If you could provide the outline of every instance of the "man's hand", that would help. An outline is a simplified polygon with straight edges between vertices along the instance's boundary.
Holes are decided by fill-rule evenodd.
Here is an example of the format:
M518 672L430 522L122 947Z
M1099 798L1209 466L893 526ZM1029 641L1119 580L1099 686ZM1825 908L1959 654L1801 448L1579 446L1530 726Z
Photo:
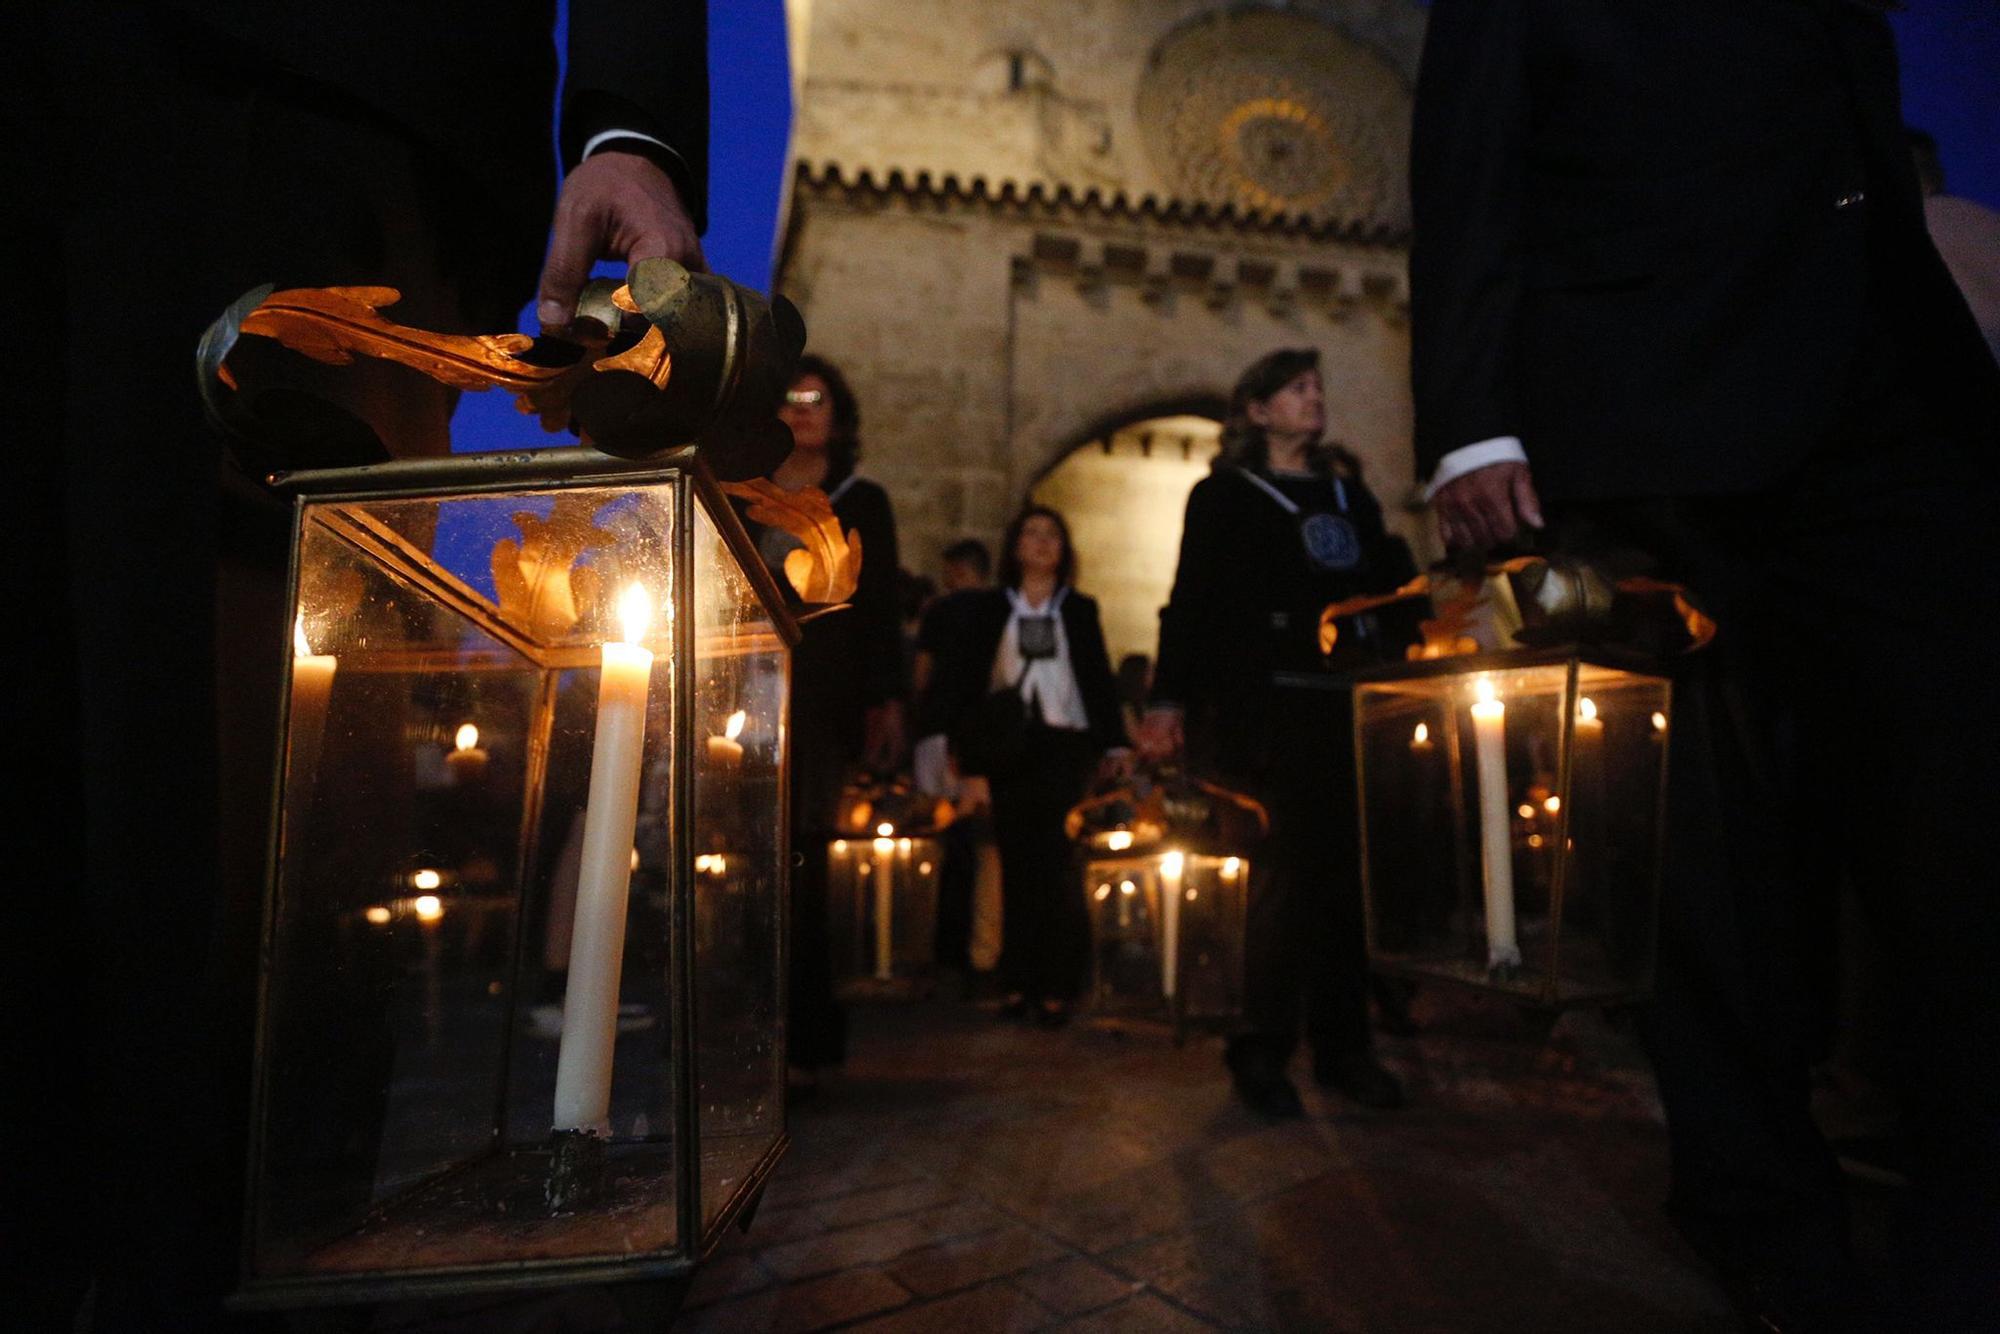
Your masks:
M1168 708L1153 708L1147 712L1139 725L1135 741L1141 754L1152 761L1169 759L1179 754L1186 743L1181 710Z
M1484 550L1514 539L1521 524L1538 529L1545 523L1527 464L1509 461L1481 467L1449 481L1432 495L1432 502L1442 540L1448 550Z
M537 315L545 333L561 333L572 319L579 294L594 263L601 259L623 259L628 265L644 259L667 257L699 272L707 269L697 234L672 178L648 158L607 148L579 163L565 178L555 209L550 245L539 284Z

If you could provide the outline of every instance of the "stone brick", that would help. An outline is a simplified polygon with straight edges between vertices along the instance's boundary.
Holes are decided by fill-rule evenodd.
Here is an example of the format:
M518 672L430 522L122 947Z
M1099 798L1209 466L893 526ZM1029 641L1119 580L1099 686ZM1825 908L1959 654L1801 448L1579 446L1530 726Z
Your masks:
M674 1327L683 1334L793 1334L857 1320L905 1304L910 1294L882 1272L864 1269L841 1273L715 1304L690 1313Z
M1114 1306L1064 1323L1059 1327L1067 1334L1197 1334L1220 1327L1192 1316L1150 1293L1142 1293Z
M911 1213L949 1203L961 1193L938 1180L919 1179L895 1186L857 1193L832 1200L815 1209L826 1229L839 1229Z
M926 1296L947 1292L1010 1274L1063 1255L1066 1249L1046 1237L1017 1225L1003 1230L911 1253L888 1268L891 1275L917 1295Z
M759 1259L772 1272L787 1281L855 1266L882 1264L915 1249L942 1241L996 1229L1004 1224L1002 1216L979 1204L960 1204L834 1232L760 1252Z
M1014 1276L1011 1282L1059 1315L1074 1315L1104 1307L1134 1294L1143 1285L1118 1275L1088 1259L1073 1257L1035 1268Z
M769 1287L773 1281L772 1276L748 1254L717 1254L709 1259L698 1272L682 1308L692 1310L724 1300L747 1295Z
M1056 1316L1032 1297L1003 1283L992 1283L871 1320L852 1328L874 1334L1022 1334L1048 1326Z

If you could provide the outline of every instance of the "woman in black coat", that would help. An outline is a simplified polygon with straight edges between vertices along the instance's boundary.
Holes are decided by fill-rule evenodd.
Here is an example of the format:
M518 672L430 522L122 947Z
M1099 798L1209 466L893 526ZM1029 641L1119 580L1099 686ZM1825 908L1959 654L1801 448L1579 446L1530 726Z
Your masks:
M1162 758L1188 747L1195 762L1263 800L1272 817L1272 832L1257 862L1246 934L1245 1029L1230 1040L1227 1058L1240 1098L1266 1116L1296 1116L1304 1110L1286 1072L1303 1015L1317 1082L1370 1107L1399 1105L1402 1089L1372 1056L1368 1018L1349 692L1341 673L1379 659L1398 657L1409 635L1380 617L1344 619L1332 658L1320 652L1318 615L1330 602L1394 589L1416 573L1407 546L1386 532L1381 510L1345 451L1319 444L1326 417L1316 351L1287 349L1258 360L1238 380L1217 466L1189 495L1175 584L1162 616L1157 668L1140 747Z
M940 605L928 648L934 661L925 698L925 730L951 736L968 807L990 802L1003 876L1003 948L999 968L1007 993L1007 1012L1060 1026L1083 982L1088 956L1088 922L1063 821L1108 753L1123 753L1123 724L1096 603L1073 588L1075 559L1066 523L1055 510L1031 505L1009 525L1000 557L1000 587L959 593ZM997 726L1003 711L990 700L996 692L1015 692L1020 702L1020 727Z
M857 475L859 403L837 368L819 357L806 356L779 412L793 434L794 450L770 475L786 491L815 486L826 492L843 529L859 533L863 555L858 587L848 608L807 622L793 656L791 715L791 844L799 859L793 876L788 1062L807 1074L843 1062L846 1052L846 1018L834 996L828 931L825 852L846 770L863 759L882 768L894 764L901 746L903 685L900 623L896 603L897 539L890 503L883 488ZM783 530L745 522L781 589L790 589L782 570L785 555L800 543Z

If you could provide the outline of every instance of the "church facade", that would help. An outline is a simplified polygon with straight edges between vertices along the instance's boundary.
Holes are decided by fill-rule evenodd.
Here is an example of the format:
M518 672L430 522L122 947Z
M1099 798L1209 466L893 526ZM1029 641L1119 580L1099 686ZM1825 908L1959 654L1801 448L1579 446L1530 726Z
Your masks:
M793 173L783 216L777 284L805 312L814 350L842 365L863 402L864 470L890 487L910 569L929 570L939 549L962 535L991 539L1025 498L1049 499L1078 520L1086 588L1106 600L1115 650L1145 651L1178 534L1180 498L1215 449L1215 422L1238 370L1276 346L1318 347L1327 381L1330 435L1358 453L1395 523L1427 553L1425 525L1401 504L1411 492L1406 269L1408 113L1425 11L1409 0L1304 0L1289 4L1219 4L1212 0L999 0L971 6L900 0L789 0L794 88Z

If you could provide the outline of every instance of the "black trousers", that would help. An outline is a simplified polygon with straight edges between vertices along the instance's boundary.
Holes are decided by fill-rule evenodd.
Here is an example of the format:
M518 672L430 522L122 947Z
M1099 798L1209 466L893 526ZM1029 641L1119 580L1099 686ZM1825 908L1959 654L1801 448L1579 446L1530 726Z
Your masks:
M1859 380L1845 423L1796 478L1759 496L1570 505L1553 516L1564 546L1645 552L1658 573L1687 583L1715 614L1722 632L1680 679L1670 762L1670 823L1658 994L1644 1024L1669 1120L1675 1210L1685 1222L1743 1260L1841 1280L1848 1264L1842 1185L1808 1112L1808 1061L1823 1047L1822 960L1838 884L1823 869L1842 866L1861 892L1890 976L1915 1174L1908 1244L1911 1290L1928 1329L1986 1328L2000 1262L2000 912L1991 848L2000 736L1991 538L2000 424L1962 419L1943 387L1878 359Z
M1270 810L1271 834L1255 855L1246 932L1243 1030L1229 1041L1231 1059L1254 1058L1282 1065L1296 1047L1301 1026L1315 1055L1333 1061L1365 1052L1370 1045L1366 993L1366 966L1353 763L1351 696L1346 690L1280 689L1253 792Z
M991 777L995 841L1003 870L1003 946L998 968L1004 987L1031 1000L1070 1001L1080 992L1088 962L1089 930L1081 882L1063 825L1066 812L1081 798L1099 751L1087 733L1031 725L1026 757Z

